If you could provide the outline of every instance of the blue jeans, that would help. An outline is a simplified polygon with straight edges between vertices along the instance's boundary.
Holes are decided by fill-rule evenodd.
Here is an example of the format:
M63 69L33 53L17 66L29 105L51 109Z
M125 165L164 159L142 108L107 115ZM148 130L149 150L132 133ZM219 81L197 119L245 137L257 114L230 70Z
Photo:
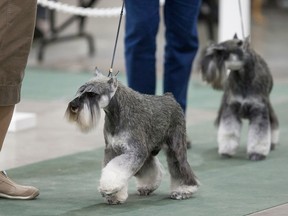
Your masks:
M193 61L198 49L198 44L197 23L201 0L166 0L164 8L165 35L166 43L165 47L164 78L163 88L164 92L172 92L174 96L185 112L187 103L187 97L188 85ZM125 39L125 60L129 87L142 93L149 94L155 94L156 88L156 37L160 20L159 11L159 0L125 0L126 14Z

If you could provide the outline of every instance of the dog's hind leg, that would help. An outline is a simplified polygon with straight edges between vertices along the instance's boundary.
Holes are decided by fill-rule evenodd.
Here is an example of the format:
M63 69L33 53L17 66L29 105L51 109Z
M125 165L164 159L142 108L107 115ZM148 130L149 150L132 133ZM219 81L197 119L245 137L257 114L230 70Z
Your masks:
M250 123L249 125L247 151L250 160L256 161L265 159L265 157L269 154L271 143L271 133L269 116L268 109L266 106L262 106L264 107L260 107L254 108L251 112Z
M279 124L277 116L275 113L273 108L270 102L268 102L269 113L269 117L271 129L271 150L274 150L276 146L279 142Z
M186 199L191 197L193 193L197 192L198 186L198 182L187 160L186 137L183 127L178 127L176 126L170 134L168 138L166 144L167 144L166 153L168 165L171 181L171 192L170 197L173 199Z
M218 134L217 138L218 146L218 152L221 156L230 157L234 155L239 144L242 125L241 120L233 113L232 109L228 106L223 108L223 109L220 113L219 111L218 122Z
M163 168L159 160L156 156L151 155L145 162L141 169L137 172L135 176L137 181L137 189L139 193L139 195L144 196L151 194L151 193L159 187L162 179L163 173Z

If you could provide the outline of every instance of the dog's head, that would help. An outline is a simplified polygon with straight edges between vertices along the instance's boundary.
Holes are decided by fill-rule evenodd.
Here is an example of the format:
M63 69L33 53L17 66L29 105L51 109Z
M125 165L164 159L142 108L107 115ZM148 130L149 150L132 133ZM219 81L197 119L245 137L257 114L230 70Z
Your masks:
M211 84L213 88L218 89L223 89L223 85L228 76L231 71L240 71L244 66L245 62L244 57L245 59L245 54L249 46L249 38L246 38L243 42L243 40L238 39L237 35L235 34L233 39L217 44L212 44L202 51L202 55L200 61L200 66L203 80Z
M97 124L99 121L101 112L100 111L101 108L105 108L109 103L116 91L118 86L118 80L114 77L108 77L103 75L96 69L95 73L95 77L94 77L89 81L80 87L77 92L75 97L68 105L65 115L67 119L71 122L75 122L82 132L87 132L98 125Z

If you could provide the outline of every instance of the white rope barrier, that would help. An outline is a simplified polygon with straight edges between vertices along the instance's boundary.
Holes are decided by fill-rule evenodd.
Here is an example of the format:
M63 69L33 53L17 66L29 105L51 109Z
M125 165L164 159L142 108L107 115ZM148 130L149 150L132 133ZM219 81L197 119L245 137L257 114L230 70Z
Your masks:
M46 7L52 10L60 11L60 12L77 15L83 16L94 17L114 17L119 16L121 9L121 7L107 8L86 8L74 6L66 4L60 2L56 2L47 0L38 0L37 3L38 4L44 7Z
M46 0L37 0L37 4L41 5L41 6L49 8L50 10L54 10L59 11L65 13L76 15L92 17L118 17L120 13L121 9L121 7L101 8L86 8L69 5L64 3ZM166 0L160 0L160 4L163 5L165 1ZM125 11L124 9L124 13L125 15Z

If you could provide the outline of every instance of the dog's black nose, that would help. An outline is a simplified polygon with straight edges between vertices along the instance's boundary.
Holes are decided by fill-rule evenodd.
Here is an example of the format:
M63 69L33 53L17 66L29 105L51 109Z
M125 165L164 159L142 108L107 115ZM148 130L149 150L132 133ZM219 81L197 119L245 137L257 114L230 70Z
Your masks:
M77 99L75 99L69 103L70 111L74 113L78 113L77 112L79 108L79 99L75 98Z

